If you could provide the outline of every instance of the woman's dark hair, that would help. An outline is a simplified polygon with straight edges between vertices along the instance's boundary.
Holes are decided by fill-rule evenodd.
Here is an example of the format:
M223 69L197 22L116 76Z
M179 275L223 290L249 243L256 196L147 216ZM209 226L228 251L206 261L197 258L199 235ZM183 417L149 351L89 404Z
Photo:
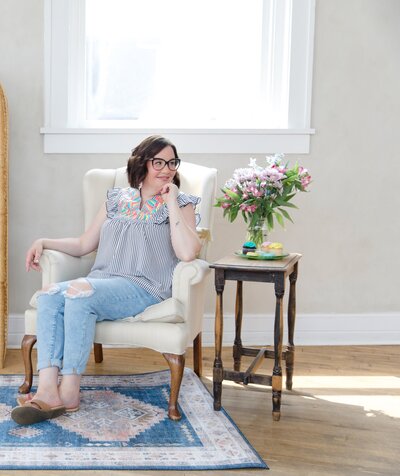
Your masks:
M172 147L176 158L178 158L176 147L167 139L158 135L153 135L143 140L138 146L133 149L127 164L127 170L128 180L131 187L136 188L143 182L147 174L147 160L155 157L163 149L168 146ZM180 182L179 174L177 171L172 182L179 188Z

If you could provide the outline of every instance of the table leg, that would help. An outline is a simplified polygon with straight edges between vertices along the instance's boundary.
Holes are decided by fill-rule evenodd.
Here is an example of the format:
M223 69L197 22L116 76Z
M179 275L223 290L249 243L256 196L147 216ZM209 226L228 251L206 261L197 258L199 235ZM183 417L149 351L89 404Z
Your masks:
M296 263L292 273L289 277L290 285L288 308L288 343L286 353L286 387L288 390L292 390L293 382L294 358L295 356L294 333L295 328L296 308L296 286L298 263Z
M272 413L274 421L279 421L280 417L281 396L282 390L282 369L281 365L282 357L283 320L283 307L284 285L284 276L275 283L276 309L275 310L274 335L274 363L272 379L272 395L273 411Z
M221 356L223 328L223 294L225 279L223 270L219 270L215 269L215 285L217 296L216 301L215 324L215 357L213 369L213 386L214 410L220 410L221 408L222 385L223 377L223 366Z
M243 281L237 281L236 297L235 308L235 339L233 349L234 371L240 371L241 360L242 352L242 348L241 331L242 325L243 303L242 297Z

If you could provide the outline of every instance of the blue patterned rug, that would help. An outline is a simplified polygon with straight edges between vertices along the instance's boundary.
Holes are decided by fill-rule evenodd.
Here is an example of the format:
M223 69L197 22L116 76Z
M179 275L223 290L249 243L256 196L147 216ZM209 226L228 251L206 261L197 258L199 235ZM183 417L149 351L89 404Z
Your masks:
M19 386L23 379L20 375L0 375L0 469L58 469L161 470L194 470L252 468L268 468L224 410L214 412L212 397L193 371L185 369L179 400L182 418L179 422L172 422L167 415L167 406L169 391L169 371L164 371L139 375L107 376L83 376L82 381L82 391L81 406L78 412L65 414L61 417L34 425L20 426L10 419L10 413L15 404Z

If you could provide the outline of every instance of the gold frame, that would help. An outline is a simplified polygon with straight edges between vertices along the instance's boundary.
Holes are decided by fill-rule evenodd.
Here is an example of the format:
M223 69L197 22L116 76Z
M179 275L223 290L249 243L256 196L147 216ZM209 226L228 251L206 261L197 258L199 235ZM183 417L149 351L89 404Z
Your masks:
M6 354L8 329L8 111L6 98L2 87L0 83L0 368L3 368Z

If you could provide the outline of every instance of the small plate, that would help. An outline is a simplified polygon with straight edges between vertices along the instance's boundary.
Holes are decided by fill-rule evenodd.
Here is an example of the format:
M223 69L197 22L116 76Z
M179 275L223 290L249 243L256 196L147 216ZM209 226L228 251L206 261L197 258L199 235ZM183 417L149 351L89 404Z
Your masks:
M235 255L245 259L256 260L280 260L288 256L290 254L286 253L285 253L279 256L273 255L273 254L261 251L257 251L257 256L250 255L250 257L248 254L244 254L240 251L238 251L234 253Z

